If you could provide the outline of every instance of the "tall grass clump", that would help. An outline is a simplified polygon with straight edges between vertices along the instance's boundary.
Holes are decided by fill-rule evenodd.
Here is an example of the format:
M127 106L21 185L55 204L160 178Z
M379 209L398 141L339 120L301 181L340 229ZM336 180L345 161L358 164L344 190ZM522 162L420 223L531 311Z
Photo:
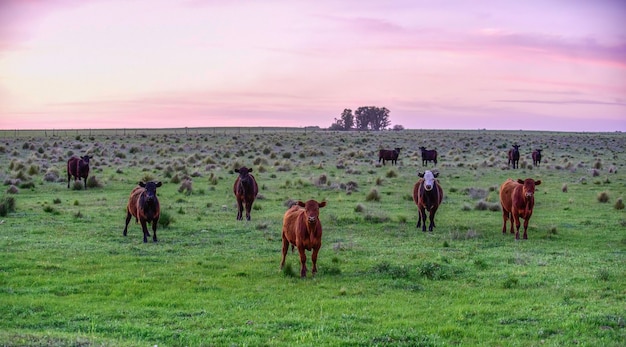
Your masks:
M605 203L609 202L609 196L608 192L604 191L605 192L600 192L597 197L597 200L601 203Z
M366 201L376 201L376 202L380 201L380 194L377 189L373 188L367 195L366 197Z
M169 213L162 211L161 210L160 216L158 222L159 225L164 228L168 228L175 220L174 219Z
M614 208L617 210L621 210L625 208L625 205L622 198L621 197L617 199L614 205Z
M15 212L15 198L13 197L3 197L0 201L0 217L5 217L9 213Z
M102 185L100 181L99 182L96 176L89 176L87 180L87 187L90 188L98 188L102 187Z

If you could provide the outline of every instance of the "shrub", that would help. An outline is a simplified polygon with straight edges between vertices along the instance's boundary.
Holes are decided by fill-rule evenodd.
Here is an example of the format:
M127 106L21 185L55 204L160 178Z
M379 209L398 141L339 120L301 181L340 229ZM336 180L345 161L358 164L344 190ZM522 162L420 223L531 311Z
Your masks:
M565 182L562 186L562 192L567 193L568 191L568 186Z
M87 180L87 187L90 188L98 188L102 187L102 185L98 180L96 176L89 176Z
M283 275L286 277L292 277L294 278L299 276L300 275L296 273L291 264L292 263L286 263L283 268L282 271Z
M389 170L386 174L386 177L389 178L393 178L398 176L397 172L394 170L393 169Z
M8 189L7 188L7 193L10 194L17 194L19 193L19 189L14 185L10 185Z
M607 192L602 192L598 194L597 198L599 202L603 203L607 203L609 200L609 196Z
M165 228L169 227L170 224L174 222L174 218L169 215L169 213L165 212L161 212L158 222L158 223L161 227Z
M0 217L5 217L7 214L15 211L15 198L13 197L3 197L0 201Z
M621 197L617 199L614 205L614 208L617 210L621 210L625 208L625 205L622 198Z
M74 190L82 190L84 186L83 187L83 183L79 180L75 180L71 186L71 189Z
M444 268L440 264L432 262L427 262L420 265L418 269L419 276L425 277L431 280L435 280L446 279L448 275Z
M367 195L366 197L366 201L380 201L380 195L377 189L373 188Z
M178 190L178 192L182 193L183 192L187 195L193 194L192 193L193 189L192 188L192 180L187 178L183 180Z

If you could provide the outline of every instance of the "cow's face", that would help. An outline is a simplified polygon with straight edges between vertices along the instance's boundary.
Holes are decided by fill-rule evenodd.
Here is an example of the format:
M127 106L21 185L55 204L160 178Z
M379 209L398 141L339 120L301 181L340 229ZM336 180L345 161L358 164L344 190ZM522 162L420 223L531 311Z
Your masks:
M418 173L418 177L424 178L424 182L423 185L425 190L427 191L431 191L435 184L435 178L437 178L439 173L438 172L433 174L432 172L427 170L422 174L423 173Z
M319 217L319 209L326 206L326 201L322 201L321 204L314 200L309 200L305 203L301 201L298 201L298 205L305 208L305 216L309 224L316 224Z
M90 159L94 158L92 157L94 156L86 155L82 157L81 158L85 164L89 164Z
M401 149L402 148L395 148L394 151L399 154Z
M535 190L535 186L540 185L541 183L541 179L536 181L532 179L529 178L524 180L518 178L517 182L523 185L523 194L525 198L532 198L534 195Z
M145 193L146 201L151 202L155 200L156 196L156 189L162 185L162 182L156 182L151 181L147 182L139 182L139 186L143 187L145 189Z
M235 169L235 172L239 174L239 176L240 182L245 183L247 183L251 181L251 176L248 174L253 171L252 168L248 168L244 166L238 169Z
M521 145L515 145L511 146L514 148L514 151L518 151L520 146Z

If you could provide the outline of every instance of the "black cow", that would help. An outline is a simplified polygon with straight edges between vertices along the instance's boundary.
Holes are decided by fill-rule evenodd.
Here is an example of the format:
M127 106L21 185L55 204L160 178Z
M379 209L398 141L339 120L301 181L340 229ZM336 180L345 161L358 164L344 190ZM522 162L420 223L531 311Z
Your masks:
M519 149L520 145L515 145L511 146L514 147L508 151L508 163L509 167L512 163L513 169L518 168L519 168L519 160L520 156Z
M85 189L87 189L87 180L89 173L89 162L94 156L84 155L86 156L80 157L73 156L68 160L67 164L68 184L68 188L70 188L70 180L73 175L75 180L80 180L82 177L84 180Z
M541 162L542 155L541 153L542 149L536 149L532 152L533 166L539 167Z
M382 160L383 165L385 165L385 161L387 160L391 161L392 165L397 163L397 161L401 148L396 148L392 150L388 150L382 149L379 152L379 164Z
M143 242L147 243L147 238L150 234L147 227L147 223L152 223L153 236L153 241L157 243L157 223L160 217L160 205L155 190L163 184L160 182L139 182L137 187L134 188L131 192L127 206L127 214L125 226L123 233L124 236L127 236L127 231L128 225L133 215L138 223L140 221L143 232Z
M258 186L254 176L249 173L254 170L244 166L234 171L239 174L233 186L233 191L237 201L238 207L237 220L242 220L244 207L246 211L246 219L248 220L252 219L250 215L253 203L258 193Z
M418 148L422 151L421 152L422 162L424 166L427 166L427 163L430 161L434 162L434 165L438 164L437 163L437 151L435 150L428 150L424 147L423 146Z

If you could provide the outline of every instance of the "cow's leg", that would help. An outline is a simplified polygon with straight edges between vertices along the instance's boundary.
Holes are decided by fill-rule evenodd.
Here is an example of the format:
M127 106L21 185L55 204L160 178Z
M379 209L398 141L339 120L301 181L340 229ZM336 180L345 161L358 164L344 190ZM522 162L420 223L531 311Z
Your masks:
M503 222L502 233L505 234L506 234L506 226L508 218L508 212L503 208L505 207L501 205L503 213Z
M426 230L426 216L425 207L421 207L420 210L420 218L423 223L422 226L422 231L425 232Z
M251 212L253 201L248 201L250 202L246 203L245 210L246 208L246 220L249 221L251 220Z
M71 174L69 174L68 172L68 181L67 188L71 188L70 187Z
M416 228L420 229L422 220L421 215L421 210L418 206L418 220L416 226Z
M520 223L519 217L520 219L519 214L514 214L515 227L516 229L515 236L516 240L519 240L520 236L520 231L519 233L520 227Z
M429 219L430 217L429 231L431 231L432 233L434 226L435 228L435 222L434 220L437 209L438 208L434 207L430 210L430 214Z
M289 247L289 243L285 236L283 234L282 241L282 258L280 264L280 269L283 269L285 263L286 257ZM292 252L293 250L293 244L292 246Z
M530 216L527 216L524 220L524 228L523 239L527 239L527 232Z
M87 176L85 176L84 179L84 185L86 191L87 188Z
M318 253L319 251L319 247L314 247L312 251L312 275L315 275L317 272L317 265L316 267Z
M300 256L301 268L301 276L302 278L306 277L307 268L306 265L306 255L305 250L303 246L298 246L299 256Z
M152 239L153 237L153 242L157 242L157 226L158 218L152 221L152 228L153 232Z
M146 243L147 243L147 238L149 235L149 230L148 232L147 224L146 220L142 218L141 220L140 218L141 225L143 232L143 242Z
M132 215L128 210L127 213L125 224L125 227L123 231L123 236L127 236L127 228L130 221L132 217Z
M238 207L237 220L242 220L243 216L243 211L244 207L243 206L243 202L242 200L238 198L237 201Z

